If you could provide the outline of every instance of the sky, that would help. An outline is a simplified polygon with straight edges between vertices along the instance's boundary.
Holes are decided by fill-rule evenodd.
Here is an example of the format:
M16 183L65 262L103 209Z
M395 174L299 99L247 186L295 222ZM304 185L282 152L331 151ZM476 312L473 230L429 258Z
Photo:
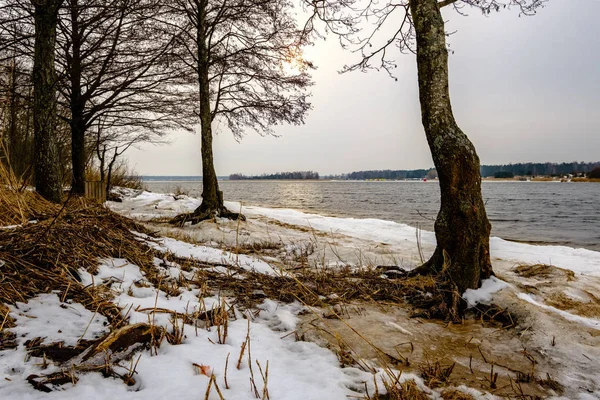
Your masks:
M533 17L521 17L514 11L496 13L486 17L476 10L467 10L468 16L459 15L449 7L443 8L447 32L455 32L447 38L452 51L449 58L450 91L454 114L459 125L474 143L483 165L525 162L600 161L600 25L596 22L600 11L600 0L551 0ZM251 131L238 143L223 125L215 122L214 159L218 176L240 173L249 175L282 171L313 170L323 175L374 169L412 169L433 167L433 163L421 124L415 55L397 54L396 82L384 72L373 71L338 74L342 67L357 60L357 55L341 49L334 37L327 37L305 51L306 57L316 64L311 101L313 108L302 126L276 126L276 137L259 135ZM128 161L137 173L143 175L201 175L200 139L198 134L171 132L168 137L170 144L158 146L146 145L129 151Z

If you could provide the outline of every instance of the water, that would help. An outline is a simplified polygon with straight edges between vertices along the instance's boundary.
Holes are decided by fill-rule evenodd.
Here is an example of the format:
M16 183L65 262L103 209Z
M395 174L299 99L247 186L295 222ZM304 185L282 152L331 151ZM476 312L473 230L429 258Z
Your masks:
M269 207L291 208L307 212L333 216L390 220L420 227L426 230L433 230L433 222L439 208L439 187L437 182L398 181L391 182L335 181L219 181L225 200L241 201L245 204ZM600 252L600 183L515 182L482 182L483 194L489 218L492 224L492 235L515 241L583 247ZM149 190L160 192L173 192L178 187L195 197L201 197L201 182L151 182L145 184Z

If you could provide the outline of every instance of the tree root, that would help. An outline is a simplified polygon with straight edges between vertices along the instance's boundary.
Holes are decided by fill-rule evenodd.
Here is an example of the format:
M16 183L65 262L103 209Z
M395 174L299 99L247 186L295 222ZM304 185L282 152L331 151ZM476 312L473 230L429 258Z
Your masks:
M169 223L174 225L181 226L188 222L194 225L206 220L212 220L214 221L217 217L230 219L231 220L238 220L245 221L246 217L242 214L229 211L227 208L223 207L218 210L214 210L202 211L196 210L192 213L188 213L180 214L170 220Z

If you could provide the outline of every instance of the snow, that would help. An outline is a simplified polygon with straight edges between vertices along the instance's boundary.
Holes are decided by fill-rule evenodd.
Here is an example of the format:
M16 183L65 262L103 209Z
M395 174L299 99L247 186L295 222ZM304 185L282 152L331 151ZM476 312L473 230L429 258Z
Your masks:
M102 336L106 331L106 318L99 314L87 310L80 303L61 302L57 294L53 293L40 295L26 303L17 302L14 306L10 307L11 315L16 321L17 326L12 329L21 342L38 337L44 337L43 343L49 343L62 341L67 345L75 345L79 339L92 339ZM51 326L60 320L60 325ZM31 336L33 331L38 336Z
M0 351L0 398L15 399L148 399L203 399L210 377L198 373L193 364L208 366L226 399L249 399L255 397L250 388L250 379L253 373L258 392L262 394L263 384L258 364L265 370L268 362L268 388L271 399L334 400L361 397L366 382L371 394L374 390L372 373L351 367L342 368L333 352L314 343L296 340L294 335L305 309L299 302L284 304L268 298L260 305L258 314L244 314L233 306L232 299L203 295L198 287L181 288L176 296L152 285L138 266L120 258L98 259L98 270L95 275L79 270L83 285L108 286L114 293L113 302L122 307L122 316L132 323L151 321L170 330L173 324L171 315L215 308L224 301L233 308L226 344L218 344L218 333L215 327L205 329L191 325L184 325L185 336L181 345L171 345L164 340L156 355L143 350L135 373L136 385L130 388L118 380L104 378L98 373L80 373L77 385L65 384L49 395L36 390L25 380L29 375L50 373L66 367L49 362L48 369L42 370L43 360L35 357L28 358L24 344L28 340L42 336L45 343L61 341L72 346L81 338L92 339L107 333L106 318L75 303L62 302L56 293L43 294L10 307L10 314L16 321L17 348ZM523 319L531 349L537 349L556 365L556 376L569 390L568 398L600 398L600 392L595 382L600 381L600 372L592 360L598 355L596 335L589 334L587 330L600 331L600 320L581 316L549 306L544 301L544 289L555 282L535 281L534 277L521 286L518 278L509 271L517 264L547 263L575 272L577 279L564 284L564 293L576 299L589 300L586 294L600 277L600 252L561 246L537 246L492 238L490 242L494 269L502 278L493 277L483 281L480 289L466 291L463 295L470 305L490 302L517 307L528 316ZM242 212L250 219L243 225L252 235L253 223L266 218L332 236L342 245L356 251L361 244L385 244L398 257L414 254L416 247L415 229L407 225L373 219L338 218L300 212L296 210L244 207ZM274 258L240 255L205 245L192 244L166 237L153 238L138 233L140 239L161 252L213 264L212 271L229 275L235 267L270 275L282 274ZM128 196L123 203L106 203L120 213L146 221L192 211L201 201L189 197L143 192L123 191ZM177 264L156 258L153 262L166 281L195 274L181 270ZM421 333L418 326L389 320L381 325L416 339ZM435 234L423 231L421 235L423 250L426 257L435 247ZM236 364L249 328L251 360L246 351L238 370ZM413 379L435 399L438 394L425 387L421 379L410 373L402 373L401 381ZM344 265L338 259L326 259L324 252L322 265ZM493 398L466 387L460 388L478 398ZM561 339L568 333L569 339L550 345L553 336ZM228 202L227 207L238 211L240 204ZM227 380L229 388L225 385L225 365L228 357ZM285 232L273 226L273 236ZM227 221L217 221L216 227L227 226ZM213 400L219 398L213 389L209 397ZM379 382L384 372L378 372ZM202 229L197 226L183 229ZM293 244L283 243L289 249Z
M493 276L488 279L482 281L482 284L480 288L475 290L471 289L466 290L462 297L467 301L469 307L473 307L478 304L489 304L492 300L494 294L499 291L509 286L507 283Z
M55 293L36 296L25 304L19 303L11 311L11 316L16 317L18 326L12 330L19 335L20 346L15 350L0 351L0 398L21 399L44 399L55 398L59 395L61 399L164 399L168 398L195 399L203 396L210 378L197 372L192 364L207 365L217 379L217 383L227 399L253 399L248 383L252 373L258 390L262 395L263 385L258 364L265 372L268 364L268 391L272 399L336 399L343 400L367 383L372 382L372 375L356 368L341 368L336 357L332 352L313 343L296 341L292 334L297 322L296 314L304 308L298 303L284 305L266 299L256 320L239 319L230 321L226 344L218 344L217 329L196 329L190 325L185 326L186 337L181 345L170 345L165 340L155 356L143 351L136 370L136 385L130 389L120 381L104 378L98 373L81 374L77 385L65 384L60 392L47 394L34 390L24 379L31 374L56 371L59 367L51 365L46 371L39 370L40 360L32 359L22 368L11 368L15 364L20 365L27 355L22 342L29 338L45 336L47 342L62 340L67 344L75 344L89 325L84 338L92 338L104 333L103 317L95 316L79 304L62 304ZM143 280L143 274L131 264L123 264L123 260L105 260L93 282L97 285L117 277L125 277L119 281L112 283L111 288L117 292L130 291L127 287ZM191 297L169 298L159 296L159 307L183 312L182 303L191 303ZM131 301L135 308L145 306L147 297L140 298L122 293L114 300L118 302ZM250 348L246 350L239 370L235 367L249 328ZM229 389L225 388L224 376L227 357L229 357L227 376ZM219 398L213 391L209 399ZM108 273L109 268L114 269L113 273ZM153 307L154 298L150 298Z
M146 241L152 247L163 252L167 252L182 258L190 258L208 263L231 265L237 266L245 270L272 275L281 275L283 272L273 267L264 261L245 255L241 255L207 246L196 245L170 238L160 238ZM137 233L141 238L150 239L147 235Z
M389 221L374 219L340 218L308 213L290 209L278 209L243 205L242 210L247 217L265 217L293 225L304 227L322 232L342 234L354 238L398 246L404 249L414 249L416 245L415 228L408 225ZM581 274L600 277L600 252L585 249L561 246L534 245L509 241L493 236L490 240L490 250L493 258L519 264L549 264ZM123 204L110 204L112 208L127 215L145 220L158 217L173 216L181 212L190 212L200 205L200 200L189 197L147 192L142 192L135 197L126 199ZM427 231L421 231L421 242L426 250L433 251L435 244L435 233ZM226 207L233 210L240 210L240 202L225 202Z
M526 301L539 307L557 314L564 318L568 320L584 326L598 330L600 330L600 320L591 318L584 317L567 312L545 304L541 302L536 300L532 295L524 293L518 293L517 296L521 299Z
M389 244L401 244L408 241L412 243L416 240L415 232L415 228L408 225L389 221L373 219L339 218L306 213L290 209L277 209L249 206L245 206L242 211L248 216L260 215L293 225L308 227L315 230L327 232L338 233L367 240L371 240ZM422 231L422 242L430 244L435 244L435 237L432 232ZM240 208L239 203L227 202L226 206L236 210Z
M299 211L287 209L273 209L258 207L244 207L244 213L249 216L260 215L275 219L290 224L308 227L316 230L339 233L365 240L370 240L393 245L401 245L407 242L416 247L415 227L390 221L371 219L338 218L304 213ZM549 264L581 274L596 276L600 277L600 252L580 248L576 249L564 246L541 246L512 242L493 236L490 240L490 249L492 257L524 264L535 264L540 263ZM421 242L426 245L435 245L435 233L426 231L421 231ZM230 203L227 207L236 207L236 203Z

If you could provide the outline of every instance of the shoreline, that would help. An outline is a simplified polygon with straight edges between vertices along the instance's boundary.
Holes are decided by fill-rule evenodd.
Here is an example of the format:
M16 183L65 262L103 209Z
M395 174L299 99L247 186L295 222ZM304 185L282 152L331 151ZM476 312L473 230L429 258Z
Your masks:
M433 222L438 212L431 207L420 210L423 214L414 212L413 208L398 205L396 213L394 206L384 211L381 207L367 210L368 203L359 203L354 199L344 203L344 207L337 205L336 201L330 200L324 203L316 201L287 201L283 198L264 196L260 199L254 195L248 195L246 200L241 202L244 207L248 206L278 209L287 209L330 217L351 218L363 220L372 219L395 222L409 226L414 230L418 228L433 231ZM487 213L492 225L492 236L519 243L528 243L536 245L566 246L573 248L583 248L594 251L600 251L596 243L590 241L582 232L587 232L589 227L578 232L572 229L561 235L561 231L556 230L551 233L538 232L540 228L538 224L529 229L526 228L527 218L522 219L515 228L511 225L504 222L496 207ZM172 192L200 198L201 186L191 182L180 188L178 182L152 182L150 186L157 194L165 192ZM236 188L253 187L254 183L246 184L232 183L230 187L222 186L227 199L245 195ZM268 189L271 185L284 184L279 181L266 181L264 187ZM548 229L556 229L551 220L545 219ZM367 188L371 182L364 182L360 184ZM324 190L323 195L329 195L329 189ZM551 214L545 214L544 218L551 218ZM240 202L235 202L237 211ZM352 208L353 204L362 208ZM494 221L498 217L500 221ZM499 182L489 184L494 185ZM257 187L261 187L259 182Z

